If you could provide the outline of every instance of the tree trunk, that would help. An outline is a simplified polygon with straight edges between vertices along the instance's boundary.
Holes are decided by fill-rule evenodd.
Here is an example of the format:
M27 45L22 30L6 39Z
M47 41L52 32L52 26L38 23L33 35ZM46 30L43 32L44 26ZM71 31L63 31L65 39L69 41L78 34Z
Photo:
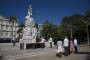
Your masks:
M71 29L71 39L72 37L72 27Z
M87 34L87 43L89 46L89 36L88 25L86 26Z
M13 32L14 22L12 22L12 33L11 44L13 41Z

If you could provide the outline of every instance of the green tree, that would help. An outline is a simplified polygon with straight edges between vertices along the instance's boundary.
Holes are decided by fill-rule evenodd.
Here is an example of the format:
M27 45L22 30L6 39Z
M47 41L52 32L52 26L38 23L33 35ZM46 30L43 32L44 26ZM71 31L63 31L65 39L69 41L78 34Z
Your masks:
M48 39L48 36L50 32L49 30L50 26L50 22L49 24L48 20L46 20L43 25L42 36L47 39Z
M87 34L87 43L89 46L89 31L88 27L90 26L90 11L87 11L83 17L82 16L81 21L85 23L86 29L85 27Z
M22 33L23 27L25 27L25 26L22 22L19 26L19 28L17 32L18 34Z
M1 28L2 30L2 23L3 19L1 18L0 17ZM1 30L0 32L1 34ZM1 39L1 35L0 37Z
M83 16L79 14L75 14L71 16L67 16L63 18L61 24L60 28L62 37L64 38L65 34L66 35L71 38L74 37L75 37L76 34L78 34L78 32L76 32L77 30L82 29L83 25L81 21L78 20ZM79 30L79 32L80 32L80 31Z
M59 31L60 31L58 26L54 24L51 22L51 23L47 20L46 20L43 25L42 35L46 38L46 40L50 37L54 38L53 39L53 40L59 37L60 36Z

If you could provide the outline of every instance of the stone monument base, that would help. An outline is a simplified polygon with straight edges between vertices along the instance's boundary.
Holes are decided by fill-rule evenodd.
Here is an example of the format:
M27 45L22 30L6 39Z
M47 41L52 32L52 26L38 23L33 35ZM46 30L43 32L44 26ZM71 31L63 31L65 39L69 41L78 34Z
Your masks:
M31 43L30 44L31 40L24 40L24 49L30 49L41 48L45 48L43 47L41 46L45 44L41 43Z
M24 40L26 39L23 40L24 44L24 49L27 49L27 45L28 45L29 43L30 45L32 40Z
M42 48L42 45L44 44L40 43L30 43L26 44L26 49L31 49Z

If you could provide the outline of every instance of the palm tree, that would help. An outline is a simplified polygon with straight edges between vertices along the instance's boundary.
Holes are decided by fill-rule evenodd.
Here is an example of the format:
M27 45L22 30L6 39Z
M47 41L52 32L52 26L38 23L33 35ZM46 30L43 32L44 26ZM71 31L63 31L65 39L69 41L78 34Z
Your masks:
M84 14L86 15L82 17L81 21L85 23L86 27L85 30L86 28L87 36L87 43L89 46L89 29L88 28L90 24L90 11L88 11Z
M68 28L70 28L70 34L71 38L73 38L72 34L73 24L72 26L71 21L68 25Z
M25 26L22 22L19 26L19 28L17 32L18 34L22 33L23 27L25 27Z
M11 16L10 18L9 16L9 22L13 23L12 24L11 29L12 27L12 37L11 42L12 44L13 35L14 37L13 32L14 22L17 22L17 19L16 18Z
M4 19L0 18L1 28L2 30L2 20ZM1 39L1 34L0 36ZM1 30L0 32L1 33Z

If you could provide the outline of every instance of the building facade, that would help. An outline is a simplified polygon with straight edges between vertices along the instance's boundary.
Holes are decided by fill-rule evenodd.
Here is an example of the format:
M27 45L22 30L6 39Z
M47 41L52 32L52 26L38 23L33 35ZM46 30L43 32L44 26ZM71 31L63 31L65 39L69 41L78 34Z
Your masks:
M5 18L1 16L0 17L0 38L11 38L12 40L13 36L15 38L19 37L18 36L17 32L19 28L18 26L18 22L14 21L14 26L13 23L9 21L10 20ZM13 30L13 31L12 32L12 30Z

